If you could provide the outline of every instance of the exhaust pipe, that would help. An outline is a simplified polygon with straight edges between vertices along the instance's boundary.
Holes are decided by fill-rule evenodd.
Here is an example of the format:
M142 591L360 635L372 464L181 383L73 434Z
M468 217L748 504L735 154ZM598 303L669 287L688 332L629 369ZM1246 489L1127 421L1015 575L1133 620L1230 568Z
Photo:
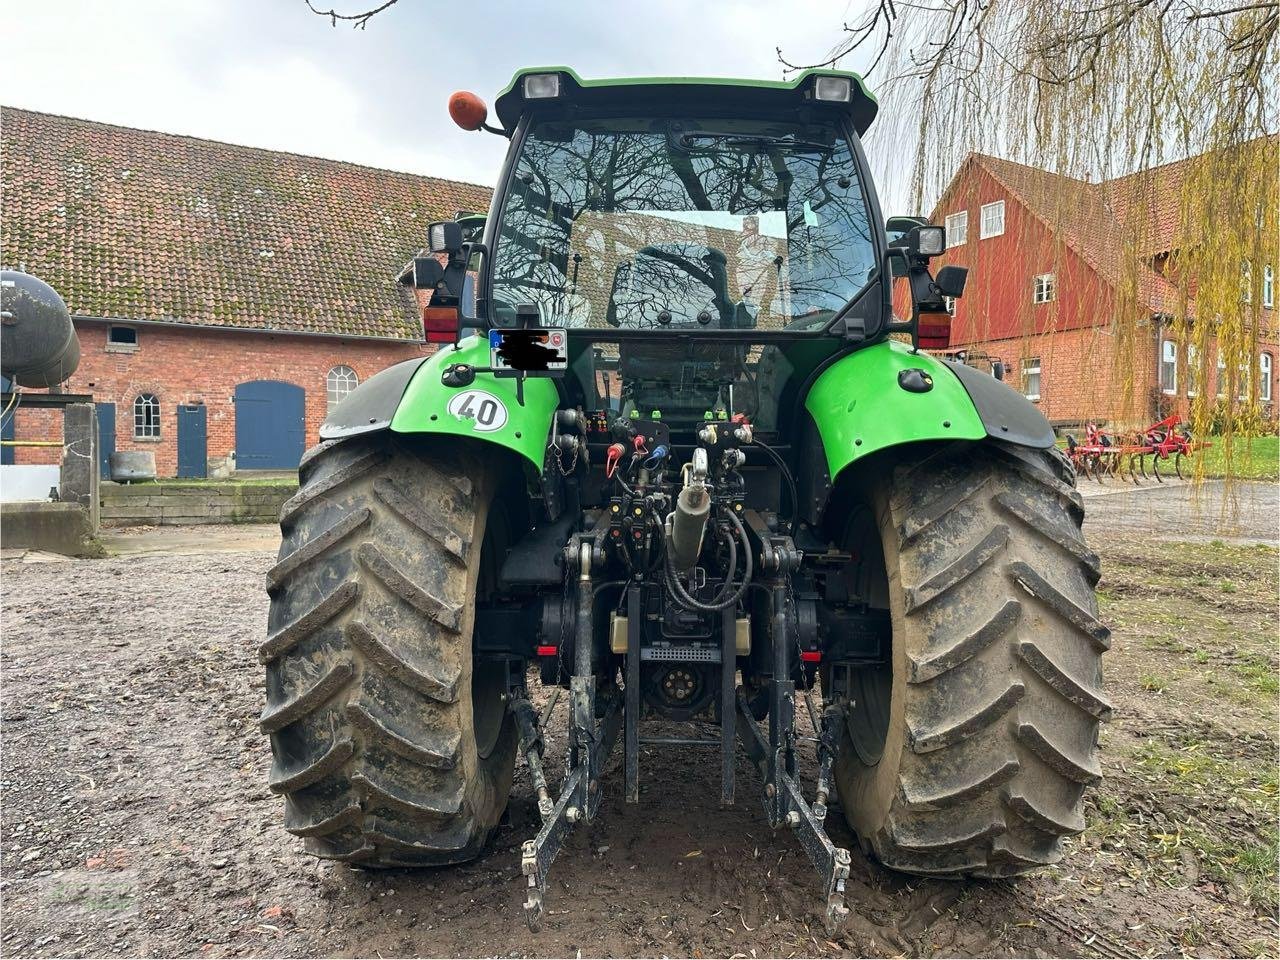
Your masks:
M704 449L697 448L685 482L677 498L674 510L668 520L667 549L674 568L682 574L695 566L701 550L711 506L711 496L704 482L708 460Z

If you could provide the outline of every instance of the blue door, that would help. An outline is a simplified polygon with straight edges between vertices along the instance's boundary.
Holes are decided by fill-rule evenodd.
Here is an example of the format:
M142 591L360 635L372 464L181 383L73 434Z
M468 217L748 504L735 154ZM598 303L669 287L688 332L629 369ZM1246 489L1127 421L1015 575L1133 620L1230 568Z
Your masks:
M11 441L15 439L16 404L6 411L2 410L7 404L0 405L0 433L0 440ZM13 464L15 460L15 448L6 444L0 446L0 464ZM6 378L0 376L0 392L7 393L11 390L11 382Z
M304 411L305 391L301 387L281 381L261 380L238 384L234 395L235 409L236 469L296 469L304 451L305 438Z
M207 416L206 407L202 404L184 404L177 407L177 478L203 478L207 476Z
M110 455L115 452L116 432L116 407L114 403L96 403L96 412L98 428L100 475L102 479L110 479Z

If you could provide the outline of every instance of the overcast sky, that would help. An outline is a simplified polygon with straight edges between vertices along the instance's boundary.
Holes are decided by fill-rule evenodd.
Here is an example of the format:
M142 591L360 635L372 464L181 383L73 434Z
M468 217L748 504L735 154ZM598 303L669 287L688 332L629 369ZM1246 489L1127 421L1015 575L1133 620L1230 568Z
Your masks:
M459 131L446 117L447 94L458 88L472 89L490 102L519 66L566 63L586 77L678 74L781 78L775 47L796 59L821 59L837 40L842 22L860 0L643 0L557 0L550 2L403 0L359 30L314 16L300 0L0 0L3 64L0 68L0 103L101 121L491 184L496 176L506 141L492 135ZM343 12L368 9L371 0L323 0Z

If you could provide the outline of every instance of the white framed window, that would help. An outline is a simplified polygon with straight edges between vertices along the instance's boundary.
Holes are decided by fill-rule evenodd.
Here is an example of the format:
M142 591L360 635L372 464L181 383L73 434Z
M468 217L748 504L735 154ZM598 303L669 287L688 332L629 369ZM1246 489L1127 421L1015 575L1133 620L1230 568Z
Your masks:
M1216 394L1219 399L1225 398L1227 394L1227 368L1225 360L1220 349L1219 350L1217 360L1217 387Z
M134 427L134 438L141 440L159 439L161 435L160 426L160 407L157 396L150 393L138 394L133 403Z
M955 316L957 298L949 296L944 296L944 302L946 306L946 312L953 317Z
M1033 304L1039 304L1051 302L1056 299L1056 282L1055 275L1050 273L1035 276L1033 282Z
M1263 352L1259 356L1259 371L1260 375L1259 390L1259 400L1264 403L1270 403L1272 399L1273 358L1270 353Z
M1162 345L1160 372L1160 385L1163 393L1174 396L1177 392L1177 343L1172 340L1163 340Z
M1268 264L1264 268L1263 274L1262 291L1262 305L1267 308L1274 308L1274 291L1275 285L1274 270L1272 265Z
M1041 376L1042 372L1041 361L1039 357L1021 359L1021 373L1022 391L1027 398L1033 400L1039 400L1041 396Z
M1238 373L1237 388L1238 386L1237 398L1240 402L1249 400L1251 381L1251 372L1247 363L1240 365Z
M354 370L348 366L339 364L327 371L326 380L327 409L331 411L334 407L349 395L358 385L358 377Z
M980 209L980 239L987 239L1004 234L1005 202L1001 200L991 203L982 205Z
M967 241L967 210L946 216L944 224L948 248L964 245Z
M1198 353L1196 346L1189 343L1186 347L1186 354L1187 368L1186 372L1187 384L1186 393L1187 397L1192 398L1198 395L1200 378L1200 367Z

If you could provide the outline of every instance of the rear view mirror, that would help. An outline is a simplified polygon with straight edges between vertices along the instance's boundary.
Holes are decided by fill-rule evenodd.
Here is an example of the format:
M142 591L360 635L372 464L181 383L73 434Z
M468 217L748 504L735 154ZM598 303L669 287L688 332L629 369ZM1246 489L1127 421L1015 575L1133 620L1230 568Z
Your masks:
M444 268L435 257L415 257L412 263L412 284L415 289L435 289L444 276Z
M918 227L927 225L927 220L919 217L907 216L893 216L886 219L886 232L890 247L907 246L905 239L910 232Z

